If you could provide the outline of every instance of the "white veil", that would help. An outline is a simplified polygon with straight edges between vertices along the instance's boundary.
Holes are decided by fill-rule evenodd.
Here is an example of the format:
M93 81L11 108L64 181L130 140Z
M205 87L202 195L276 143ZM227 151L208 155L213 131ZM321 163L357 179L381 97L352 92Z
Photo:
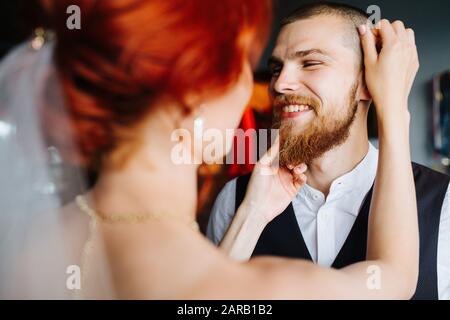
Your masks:
M84 244L89 236L89 219L78 212L69 214L60 209L65 205L67 195L73 197L82 192L85 187L83 173L64 163L57 148L47 144L43 128L51 124L47 123L42 119L40 110L44 104L51 104L53 110L64 112L64 101L53 59L55 40L36 42L36 37L33 41L34 47L28 42L14 49L0 64L0 299L22 298L29 299L67 299L76 297L79 286L79 267ZM68 136L64 140L69 144L72 138ZM45 39L40 35L40 41Z

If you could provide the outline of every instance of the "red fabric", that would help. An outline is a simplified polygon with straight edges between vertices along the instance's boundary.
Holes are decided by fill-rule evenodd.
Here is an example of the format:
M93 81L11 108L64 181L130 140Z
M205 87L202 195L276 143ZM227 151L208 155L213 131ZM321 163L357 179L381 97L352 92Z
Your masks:
M234 177L246 174L253 170L254 164L249 163L250 154L250 150L255 150L256 144L257 142L254 136L249 136L249 138L244 141L237 141L237 137L235 135L233 144L234 156L233 163L229 166L228 173L229 177ZM254 111L250 107L245 110L239 128L245 131L249 129L257 129ZM245 164L237 164L237 150L242 149L236 143L245 143Z

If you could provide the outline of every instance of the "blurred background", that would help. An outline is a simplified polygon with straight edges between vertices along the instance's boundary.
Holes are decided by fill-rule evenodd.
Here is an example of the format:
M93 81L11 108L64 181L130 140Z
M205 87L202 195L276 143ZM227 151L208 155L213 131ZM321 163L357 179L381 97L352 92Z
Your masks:
M450 92L450 0L411 1L403 0L390 1L386 0L347 0L337 1L355 6L365 10L371 5L378 5L381 10L381 18L386 18L392 21L398 19L404 21L407 26L415 30L417 44L421 66L410 97L411 127L410 138L413 161L443 172L449 172L450 164L449 130ZM245 129L266 127L270 125L271 113L267 93L267 83L269 79L266 62L272 50L282 19L300 5L315 1L295 0L277 0L272 35L255 75L255 91L242 120L241 127ZM34 29L45 24L37 0L0 0L0 60L13 47L31 36ZM199 217L202 228L206 225L212 203L225 182L234 177L250 171L253 167L246 165L202 166L199 171L200 178L199 189ZM369 117L369 132L372 140L376 145L376 129L374 125L374 114ZM248 141L248 148L256 141Z

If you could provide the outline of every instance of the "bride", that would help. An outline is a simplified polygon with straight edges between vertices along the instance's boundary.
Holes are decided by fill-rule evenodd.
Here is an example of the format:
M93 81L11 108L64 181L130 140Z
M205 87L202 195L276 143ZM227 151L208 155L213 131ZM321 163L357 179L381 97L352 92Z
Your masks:
M235 261L209 243L196 228L197 175L198 163L176 165L170 155L176 144L195 157L204 151L184 139L174 142L170 138L176 129L185 129L197 140L199 132L212 128L222 131L237 126L252 89L252 68L258 60L268 32L271 3L259 0L223 0L220 5L202 1L113 0L100 2L65 0L46 0L45 5L56 33L56 41L39 34L31 49L27 43L13 51L0 65L0 145L1 201L0 294L1 298L188 299L311 299L317 298L404 299L413 296L418 276L418 234L416 202L409 151L409 118L407 100L418 66L412 33L405 29L398 35L387 21L381 25L382 50L377 54L375 34L362 27L361 37L365 58L366 81L377 111L380 143L378 168L370 216L367 260L339 270L323 268L306 261L269 257L259 257L246 262ZM251 216L255 225L264 225L282 212L305 182L304 167L276 168L277 141L256 166L244 201L239 210L240 216ZM74 3L81 8L82 30L68 30L65 26L66 8ZM83 191L83 177L72 165L98 174L94 185ZM367 285L368 272L374 265L381 271L381 287L374 289ZM281 194L268 200L269 194Z

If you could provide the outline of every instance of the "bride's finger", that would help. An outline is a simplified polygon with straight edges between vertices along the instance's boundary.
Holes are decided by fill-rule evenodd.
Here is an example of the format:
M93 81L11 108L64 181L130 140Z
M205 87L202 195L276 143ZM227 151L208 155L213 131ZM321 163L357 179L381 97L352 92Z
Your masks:
M365 25L361 25L358 27L359 35L360 33L361 43L362 47L364 56L364 61L366 65L374 63L377 61L378 55L376 45L376 40L375 35L371 32L367 32L367 26Z
M298 174L303 173L307 170L307 165L303 163L294 168L294 173Z
M271 147L264 155L260 160L260 162L264 165L270 165L277 159L279 151L279 146L280 142L279 135L277 135L277 136L273 143Z
M307 176L304 175L304 173L306 170L306 165L304 164L298 166L293 170L291 172L293 179L292 181L294 182L297 181L301 181L305 179L303 178Z
M409 28L407 29L406 30L407 35L409 42L410 40L410 43L415 45L415 35L413 29Z
M306 184L307 179L306 175L302 174L301 173L298 177L294 177L293 184L296 190L297 191Z

